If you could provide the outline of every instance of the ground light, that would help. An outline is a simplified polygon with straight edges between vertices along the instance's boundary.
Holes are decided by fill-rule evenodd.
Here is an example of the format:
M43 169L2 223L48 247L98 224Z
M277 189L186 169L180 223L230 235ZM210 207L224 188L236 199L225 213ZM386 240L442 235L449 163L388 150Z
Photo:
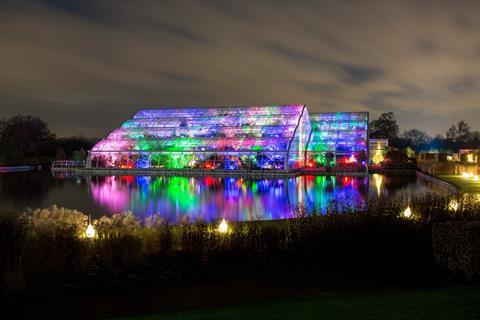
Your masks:
M473 177L473 174L469 172L467 172L469 173L465 172L461 175L465 178L468 179Z
M89 238L94 238L96 234L96 232L94 228L91 223L91 218L89 215L89 222L87 228L85 232L86 237Z
M228 224L226 220L224 219L222 219L222 220L218 227L218 232L224 234L228 232Z
M406 218L410 218L412 216L412 212L409 206L407 206L407 207L403 213L403 216Z
M448 206L449 210L456 211L458 210L458 207L459 205L456 199L451 199Z

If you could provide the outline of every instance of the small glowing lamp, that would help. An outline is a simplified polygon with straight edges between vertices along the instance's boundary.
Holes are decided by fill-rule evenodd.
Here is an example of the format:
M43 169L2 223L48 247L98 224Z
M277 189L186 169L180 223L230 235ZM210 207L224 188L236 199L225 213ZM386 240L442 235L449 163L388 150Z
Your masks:
M226 220L224 219L222 219L222 220L218 227L218 232L224 234L228 232L228 224Z
M91 219L89 215L89 223L85 232L86 237L89 238L95 238L96 234L96 232L94 228L91 223Z
M403 216L406 218L410 218L412 216L412 212L409 206L407 206L407 207L403 213Z
M92 225L90 223L87 228L85 233L87 238L94 238L96 233L96 232Z
M458 210L458 206L459 206L458 202L454 199L450 200L450 201L448 206L449 210L456 211Z

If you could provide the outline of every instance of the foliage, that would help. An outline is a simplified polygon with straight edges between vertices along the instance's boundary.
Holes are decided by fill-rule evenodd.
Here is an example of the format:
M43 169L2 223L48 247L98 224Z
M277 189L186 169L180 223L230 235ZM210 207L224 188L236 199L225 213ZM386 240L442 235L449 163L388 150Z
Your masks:
M395 116L392 112L384 113L377 119L370 122L370 138L388 138L390 146L403 149L409 147L413 148L416 152L432 150L458 152L458 150L463 148L472 149L480 148L480 131L472 131L469 125L466 121L462 120L456 124L451 126L447 131L445 137L439 134L431 137L423 131L418 129L412 129L404 131L400 136L398 133L399 131Z
M470 138L471 133L470 132L470 126L463 120L459 122L458 122L457 126L453 125L452 125L446 133L446 136L447 140L451 140L453 142L467 142Z
M470 281L480 277L480 222L448 222L444 223L435 224L433 228L432 235L434 254L436 260L439 266L455 276L464 277Z
M368 207L319 215L314 212L305 212L301 205L298 209L299 218L287 220L230 223L228 234L217 233L216 224L211 225L201 221L186 221L173 225L155 215L140 220L130 212L100 218L93 221L98 237L94 239L85 238L83 233L87 223L87 216L77 211L52 206L46 209L29 210L19 217L9 214L10 219L0 219L0 253L2 260L3 290L60 290L64 283L74 286L83 286L125 283L132 279L131 274L139 275L145 282L169 281L173 269L176 277L189 277L200 272L210 272L220 267L228 269L244 267L250 270L261 267L268 268L272 265L287 266L292 264L315 265L338 271L355 269L359 272L385 273L395 278L399 272L408 276L411 266L415 264L414 276L431 273L433 257L431 238L432 223L452 220L467 221L479 219L480 204L467 198L458 198L459 205L455 213L449 207L449 198L426 196L411 199L406 196L390 201L386 199L369 203ZM408 202L414 214L408 219L404 218L401 214Z
M22 264L22 258L24 254L27 229L25 223L17 216L19 215L9 212L0 213L0 270L2 277L3 286L5 290L20 290L24 288L24 278Z
M456 125L452 125L446 133L446 138L444 141L444 149L452 150L456 151L462 148L475 149L480 147L480 132L476 131L471 131L470 125L463 120Z
M89 139L81 136L75 137L66 137L56 138L56 135L50 131L47 123L37 117L17 115L8 119L0 120L0 161L8 165L23 164L32 164L47 163L54 159L59 159L63 160L67 159L80 160L86 159L87 155L86 150L90 150L95 143L95 139Z
M430 137L424 132L420 130L416 129L409 129L411 130L404 131L402 135L402 137L404 141L405 147L411 147L417 152L421 151L423 147L429 144L432 139L431 137Z
M41 156L51 152L52 147L55 136L50 131L47 124L44 121L37 117L31 116L22 116L18 115L8 119L0 121L0 154L1 160L9 160L32 156Z
M74 236L81 236L87 226L88 220L88 216L76 210L71 210L54 205L49 208L31 210L33 209L27 209L22 218L26 221L30 232L38 236L47 234L55 236L57 234L70 234Z
M74 136L72 137L61 137L56 139L56 143L57 147L63 150L65 154L65 159L70 158L74 160L85 160L87 155L85 150L90 150L93 146L95 142L95 139L91 139L80 136Z
M397 123L393 112L390 112L381 114L379 118L370 122L370 137L373 138L390 139L394 139L398 137L399 133L399 128Z

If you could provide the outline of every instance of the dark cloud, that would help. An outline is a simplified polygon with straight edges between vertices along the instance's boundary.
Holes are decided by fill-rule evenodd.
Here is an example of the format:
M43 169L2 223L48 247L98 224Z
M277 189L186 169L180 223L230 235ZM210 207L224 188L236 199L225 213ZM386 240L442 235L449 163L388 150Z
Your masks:
M306 52L304 48L294 48L287 45L266 40L262 40L258 42L258 46L263 47L272 53L282 57L290 61L291 62L309 67L312 67L312 65L317 65L322 66L327 65L331 62L317 55L313 52Z
M240 0L162 1L99 1L22 0L18 1L0 1L0 118L19 113L37 115L47 120L58 134L84 134L90 136L101 136L116 127L140 108L168 106L265 105L276 103L306 103L311 111L370 111L373 118L383 112L394 111L403 130L416 127L431 133L442 132L452 123L465 118L473 128L480 129L479 101L480 47L480 20L475 16L480 10L479 1L389 1L377 0L355 1L262 1L246 3Z
M467 92L472 90L476 88L477 84L477 82L473 77L467 76L468 77L463 77L459 79L453 80L448 83L447 88L451 93L458 93Z
M196 84L198 85L202 83L202 80L196 77L177 73L171 72L160 72L160 75L171 81L183 84L192 85L192 84Z
M193 31L190 31L182 27L181 24L178 26L174 25L164 22L160 21L156 21L155 26L158 32L164 32L168 33L173 36L189 41L197 42L198 43L208 45L212 45L212 42L205 37L200 34Z
M354 85L380 78L383 72L378 68L349 64L344 64L340 62L323 58L321 56L315 55L315 51L310 53L281 44L268 41L262 41L259 46L264 47L273 53L281 56L292 62L303 66L308 69L315 68L325 69L337 74L340 80L348 84Z
M468 15L462 13L460 14L454 15L453 19L454 21L454 23L460 30L468 32L471 32L474 26Z
M244 1L236 1L214 0L203 0L203 3L208 6L210 6L229 16L233 18L240 19L246 19L248 22L253 16L248 11Z
M83 19L91 20L93 22L107 22L108 18L108 8L104 7L101 1L91 0L74 1L64 0L38 0L37 3L44 6L45 8L53 10L58 11L65 14L71 15L78 18Z
M433 42L431 40L427 39L419 39L421 40L417 40L414 45L417 51L421 54L431 55L435 53L437 49Z
M387 110L399 113L405 112L405 106L401 105L406 98L413 98L419 101L422 101L422 92L417 88L413 86L409 85L405 85L396 90L391 90L375 91L369 94L367 98L362 101L362 104L371 109L381 113L385 112Z
M366 67L355 65L344 64L338 66L344 82L351 84L358 84L375 80L381 77L383 73L380 69L371 67Z
M337 93L338 91L338 86L335 85L330 83L305 82L299 82L299 87L309 93L320 94L328 95Z

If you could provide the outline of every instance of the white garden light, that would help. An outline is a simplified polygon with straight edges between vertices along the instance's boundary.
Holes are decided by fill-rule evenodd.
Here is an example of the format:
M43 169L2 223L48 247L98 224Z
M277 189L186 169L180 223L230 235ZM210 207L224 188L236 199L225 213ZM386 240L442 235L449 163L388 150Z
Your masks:
M86 237L89 238L95 238L96 234L96 232L94 228L91 223L91 218L89 215L89 222L87 228L85 232Z
M224 234L228 232L228 224L226 220L224 219L222 219L222 220L218 227L218 232Z
M403 216L406 218L410 218L412 216L412 212L409 206L407 206L407 207L403 213Z

